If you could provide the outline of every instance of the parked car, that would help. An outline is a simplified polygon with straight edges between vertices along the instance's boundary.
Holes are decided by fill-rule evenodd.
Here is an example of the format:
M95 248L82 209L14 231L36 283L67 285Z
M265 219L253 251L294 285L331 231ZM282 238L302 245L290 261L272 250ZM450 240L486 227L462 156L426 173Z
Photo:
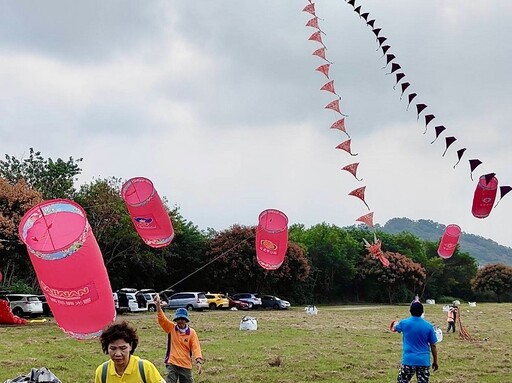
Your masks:
M251 293L236 293L238 294L234 294L231 298L235 300L239 300L247 303L248 304L250 309L253 309L260 308L262 303L260 298L256 297L256 295Z
M240 310L245 310L249 309L249 304L245 302L239 300L235 300L228 296L227 298L229 302L229 308L235 307Z
M118 289L114 294L114 301L118 300L117 301L117 312L119 313L128 311L129 312L141 312L148 311L147 301L143 294L136 294L137 290L129 288Z
M17 316L35 316L43 314L43 304L36 295L30 294L7 294L0 296L0 298L8 301L13 314Z
M229 301L224 294L216 293L206 293L205 295L207 299L208 305L211 310L216 309L229 308Z
M171 289L169 290L165 290L161 291L158 293L160 297L162 302L165 301L166 303L175 292L175 291Z
M169 308L173 309L183 307L190 311L193 310L197 310L201 311L206 308L208 308L208 304L207 299L204 293L200 292L182 292L171 295L167 301Z
M37 296L42 303L43 307L43 315L48 316L53 316L53 314L47 302L46 297L45 295L39 295Z
M270 295L264 295L261 297L262 307L265 308L271 308L276 310L281 309L287 309L291 306L289 302L281 299L276 296Z

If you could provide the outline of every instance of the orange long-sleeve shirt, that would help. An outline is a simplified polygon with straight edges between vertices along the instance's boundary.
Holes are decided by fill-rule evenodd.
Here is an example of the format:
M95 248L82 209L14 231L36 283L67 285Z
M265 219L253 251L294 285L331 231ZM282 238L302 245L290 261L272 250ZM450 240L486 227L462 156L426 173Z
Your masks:
M165 363L179 366L185 368L192 369L192 356L196 360L203 360L199 341L196 331L189 326L186 332L182 333L177 329L176 324L168 319L165 315L163 311L158 311L158 322L161 327L168 335L167 349L165 357Z

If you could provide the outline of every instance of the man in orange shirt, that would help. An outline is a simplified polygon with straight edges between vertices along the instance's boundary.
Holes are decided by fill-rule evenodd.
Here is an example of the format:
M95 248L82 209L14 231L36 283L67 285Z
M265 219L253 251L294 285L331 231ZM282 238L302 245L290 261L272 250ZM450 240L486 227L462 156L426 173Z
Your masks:
M193 383L192 368L192 356L196 363L198 368L198 374L201 374L203 361L199 340L196 331L187 325L189 321L188 312L185 308L178 308L172 322L166 317L161 307L160 297L157 294L156 301L158 323L168 335L167 348L165 361L167 372L166 383Z

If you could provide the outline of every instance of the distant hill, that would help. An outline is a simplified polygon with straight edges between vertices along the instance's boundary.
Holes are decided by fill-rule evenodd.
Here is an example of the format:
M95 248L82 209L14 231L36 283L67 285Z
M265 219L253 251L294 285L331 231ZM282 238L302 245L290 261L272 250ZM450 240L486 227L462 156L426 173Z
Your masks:
M496 263L503 263L512 266L512 248L501 245L494 241L477 235L463 232L460 238L459 242L461 250L468 253L478 261L480 265ZM429 220L420 220L416 221L405 218L392 218L380 230L390 234L396 234L402 232L408 232L422 239L432 241L438 241L444 233L445 225Z

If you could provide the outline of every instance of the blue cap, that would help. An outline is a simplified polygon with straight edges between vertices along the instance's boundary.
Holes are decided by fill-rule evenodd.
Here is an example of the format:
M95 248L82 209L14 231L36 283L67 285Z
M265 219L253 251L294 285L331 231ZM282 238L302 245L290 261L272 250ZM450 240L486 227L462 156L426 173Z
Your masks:
M175 321L179 319L185 319L187 323L188 322L189 322L188 312L187 309L183 308L178 308L176 311L173 321Z

